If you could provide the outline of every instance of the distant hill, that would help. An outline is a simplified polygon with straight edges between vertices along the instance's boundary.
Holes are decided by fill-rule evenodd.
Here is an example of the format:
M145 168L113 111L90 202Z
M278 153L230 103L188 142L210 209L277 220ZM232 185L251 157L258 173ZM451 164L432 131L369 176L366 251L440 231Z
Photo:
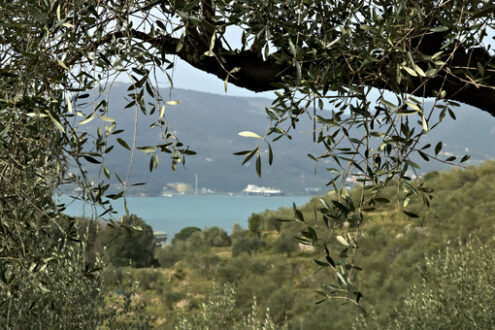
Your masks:
M263 162L263 176L259 179L254 169L254 159L241 167L243 157L233 156L234 152L254 148L259 142L255 139L242 137L237 134L242 131L253 131L263 136L269 124L264 107L270 105L271 99L225 96L188 90L174 89L161 91L163 97L182 101L176 106L167 106L165 116L179 139L198 154L186 157L186 168L179 165L174 173L171 169L169 155L164 153L160 156L158 169L149 174L149 156L141 152L135 154L131 175L131 182L147 182L147 186L137 187L134 191L145 191L149 195L159 194L166 183L184 182L194 187L195 175L198 174L198 186L207 188L217 192L240 192L249 184L273 187L290 194L306 194L306 187L323 189L327 179L321 169L315 174L315 163L307 157L308 153L319 153L320 147L312 143L311 124L310 119L302 120L291 140L282 139L272 144L274 155L274 164L269 167L266 153ZM111 93L109 116L116 119L118 127L126 131L117 136L131 144L134 124L134 108L123 109L126 105L127 85L115 83ZM146 116L139 112L137 131L137 146L149 146L159 142L160 132L158 127L150 128L151 123L158 117L157 113ZM130 152L114 142L116 148L105 158L109 168L124 177L131 157ZM94 120L86 126L88 130L94 130L97 125L102 125L102 121Z
M232 154L241 150L253 149L257 145L257 140L238 136L239 131L251 131L263 135L270 123L264 109L271 104L271 100L262 98L239 97L213 94L181 89L164 90L160 94L172 100L181 100L180 104L166 107L165 115L174 132L185 145L189 145L198 155L186 157L186 167L179 166L175 172L171 171L169 154L160 155L160 166L150 174L148 169L149 156L141 152L135 154L131 175L131 182L147 182L146 186L135 187L130 193L144 192L149 195L158 195L167 183L184 182L194 187L196 174L198 178L198 186L222 193L229 192L239 192L249 184L278 188L289 194L305 194L310 187L324 193L328 179L324 170L332 164L317 164L307 157L308 152L317 155L324 149L312 141L312 122L307 116L303 116L291 140L282 139L272 144L274 153L274 164L270 167L265 156L262 178L258 178L253 167L254 160L241 167L242 158ZM491 143L495 133L495 119L483 112L467 107L456 111L457 121L446 118L442 124L425 138L425 142L435 143L440 140L444 141L444 151L459 155L469 153L472 157L471 163L478 163L484 160L493 159L495 155L495 144ZM109 115L117 120L119 128L126 130L119 136L130 144L134 125L134 108L124 108L129 102L127 85L117 83L112 87ZM159 142L160 131L158 127L150 128L151 123L158 117L157 113L146 116L139 112L137 130L137 146L149 146ZM131 156L129 152L116 143L115 149L105 158L109 168L124 178ZM445 165L438 162L424 162L418 157L417 161L422 165L422 172L445 169ZM88 129L94 129L101 121L95 120L88 125Z
M480 164L481 162L495 158L495 118L484 112L470 106L464 105L454 111L456 120L452 120L448 114L442 123L436 128L429 133L424 142L436 143L438 141L442 141L444 146L443 150L459 157L468 153L471 157L469 164ZM431 169L443 170L447 168L440 163L432 163L427 166ZM431 103L425 106L425 108L431 107Z

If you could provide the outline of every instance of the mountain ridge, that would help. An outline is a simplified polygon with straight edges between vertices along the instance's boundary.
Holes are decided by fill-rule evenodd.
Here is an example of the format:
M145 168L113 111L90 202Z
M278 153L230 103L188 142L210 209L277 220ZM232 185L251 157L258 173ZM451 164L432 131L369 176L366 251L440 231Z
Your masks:
M262 136L270 123L263 107L270 107L271 100L260 97L252 97L221 95L184 89L162 89L160 94L174 100L181 100L180 104L166 106L165 115L169 125L173 131L185 145L196 151L197 155L187 157L185 167L179 166L175 172L171 171L169 155L159 155L160 166L149 174L149 156L139 151L135 152L131 175L131 183L144 181L148 184L129 190L131 194L158 195L167 184L181 182L194 186L197 174L199 179L199 186L220 193L239 192L249 184L278 188L289 194L306 194L309 190L324 194L329 177L325 175L325 167L332 165L321 162L317 164L307 157L308 152L317 156L325 150L312 141L312 120L307 116L302 116L291 140L284 138L272 144L274 155L274 162L272 166L268 166L266 149L262 154L263 166L263 177L258 178L252 164L253 160L241 166L243 158L233 155L234 152L253 149L257 145L257 141L239 136L240 131L252 131ZM490 144L490 139L495 131L495 119L480 111L476 111L470 107L463 106L461 110L455 111L458 121L447 118L434 130L428 133L423 142L432 144L442 140L444 144L444 152L461 156L466 153L472 154L471 164L475 164L495 157L495 144ZM111 89L108 115L117 119L117 128L126 130L117 136L128 142L132 141L135 109L126 109L127 84L117 83ZM147 146L159 143L160 130L149 126L157 119L158 113L144 116L139 110L137 128L136 146ZM124 178L131 158L130 153L113 140L115 148L106 158L107 166ZM414 160L422 166L421 173L433 170L442 170L447 167L439 162L425 162L414 156ZM93 121L86 129L95 129L99 122ZM467 136L458 132L471 132ZM132 111L132 115L124 115Z

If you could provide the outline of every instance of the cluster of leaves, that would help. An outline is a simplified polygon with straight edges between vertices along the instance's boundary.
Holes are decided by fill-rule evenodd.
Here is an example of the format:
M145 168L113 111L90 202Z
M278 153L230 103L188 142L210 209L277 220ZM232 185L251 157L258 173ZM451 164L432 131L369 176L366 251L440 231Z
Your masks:
M448 114L455 119L453 108L459 104L446 99L446 76L451 72L449 65L461 44L466 48L480 46L489 24L475 3L445 4L434 8L431 4L406 1L391 6L380 2L365 3L357 1L324 5L320 2L294 1L293 7L275 1L250 5L279 23L282 14L290 24L271 25L269 20L252 21L253 16L243 12L235 17L249 27L254 49L266 48L266 57L286 64L290 73L283 76L280 91L270 108L265 109L272 125L263 137L251 132L240 132L242 136L257 138L266 143L271 156L271 147L267 139L290 138L290 131L295 129L300 116L311 111L314 121L314 140L325 148L321 155L307 155L315 161L331 160L336 164L336 168L328 168L330 179L327 184L334 193L332 201L323 201L317 209L325 225L309 226L301 233L300 241L307 244L319 244L327 261L316 261L320 266L331 266L339 281L329 286L331 292L322 294L325 299L331 297L351 300L358 304L362 293L351 284L357 281L355 274L360 267L354 264L354 257L360 234L360 226L366 212L373 211L377 203L388 202L379 194L390 185L395 185L401 198L397 204L404 214L412 218L419 217L406 209L412 195L422 195L425 205L429 207L432 189L413 186L408 182L419 166L409 158L416 153L426 161L433 159L448 163L458 161L454 156L439 158L443 143L420 145L421 138L438 125ZM345 187L349 177L362 185L361 196L352 202ZM244 163L257 154L256 170L261 176L260 144L254 149L236 153L245 156ZM329 241L338 242L345 247L338 255L342 261L336 262L326 246ZM334 235L336 227L345 222L355 224L350 231L342 235ZM490 65L484 67L479 63L480 67L461 72L469 76L481 76ZM441 41L438 49L427 46L430 39ZM432 107L425 107L425 98L435 96ZM294 209L294 220L304 221L299 210ZM470 156L463 156L457 164L467 161Z
M55 11L51 3L32 1L19 2L1 1L0 6L0 185L0 272L0 321L5 328L94 328L100 321L98 309L102 300L99 289L99 270L101 262L85 263L85 233L79 234L75 220L61 215L63 208L52 199L56 189L67 178L69 158L72 152L77 153L79 142L72 138L68 129L64 127L69 109L65 101L63 85L65 77L57 60L69 44L60 44L57 39L66 35L71 43L71 27L56 18Z
M132 25L129 10L132 6L130 2L69 1L0 1L0 230L2 237L0 244L0 317L2 325L7 328L93 328L102 323L101 307L103 302L100 287L101 260L97 257L87 258L88 247L86 243L89 231L80 228L76 220L63 215L64 205L58 204L54 197L63 184L74 183L80 186L79 198L106 206L104 213L112 212L110 204L104 198L117 198L122 196L127 186L128 174L124 181L115 174L122 185L122 193L105 194L109 186L103 182L95 183L87 179L85 165L99 164L102 177L110 177L110 171L104 164L104 155L114 147L106 143L108 136L119 134L115 121L108 113L108 101L102 95L109 78L119 73L128 73L131 81L129 106L147 113L144 95L145 91L158 99L156 109L161 108L156 125L161 125L163 136L156 150L172 153L173 167L182 160L185 154L191 154L166 127L163 117L165 103L154 94L150 84L150 71L144 67L149 63L163 64L155 55L138 43L115 42L101 46L112 39L106 33ZM82 126L95 118L104 121L105 127L94 132L85 132ZM123 147L134 150L137 146L118 140Z
M354 263L355 255L361 233L360 226L367 212L373 211L378 203L387 202L380 194L391 185L397 187L397 204L402 213L413 219L420 215L407 209L412 196L421 196L426 207L430 205L432 189L409 184L410 176L420 167L410 159L414 153L426 160L435 159L449 164L458 160L453 156L441 158L442 143L421 145L419 141L448 115L455 119L453 108L459 104L452 100L470 100L465 91L483 88L493 89L491 54L485 42L489 30L493 28L493 5L488 1L437 2L425 1L368 2L356 1L328 3L324 1L292 1L241 2L221 1L176 1L160 8L178 20L173 29L182 33L175 50L185 60L204 70L253 90L279 89L271 107L265 109L271 125L263 136L249 131L239 132L241 136L260 140L254 148L235 153L244 157L243 164L256 157L256 173L261 176L263 148L266 144L269 165L274 160L270 142L290 136L301 116L309 113L314 120L313 137L325 150L319 155L307 155L315 161L332 160L337 166L328 169L330 178L327 184L334 193L332 200L322 202L316 211L320 213L324 224L310 225L301 232L300 242L320 246L326 261L317 260L318 265L334 270L337 282L329 284L329 292L320 292L325 299L333 298L347 300L359 304L362 293L356 283L356 272L362 268ZM232 49L224 36L231 25L242 28L241 49ZM350 177L362 185L361 193L356 200L349 199L345 184ZM344 245L338 256L327 247L331 242ZM345 223L352 224L347 232L336 235L336 228ZM301 212L294 207L294 220L305 222ZM433 107L425 107L426 97L434 97ZM472 103L490 111L485 103ZM464 155L456 165L469 159Z

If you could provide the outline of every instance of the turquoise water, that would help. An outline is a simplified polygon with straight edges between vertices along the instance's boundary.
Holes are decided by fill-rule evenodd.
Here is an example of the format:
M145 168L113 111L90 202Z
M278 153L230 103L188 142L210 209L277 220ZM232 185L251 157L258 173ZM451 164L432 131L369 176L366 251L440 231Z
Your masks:
M266 209L276 210L280 207L291 207L293 202L300 206L309 201L312 196L292 196L270 197L240 196L212 195L175 195L168 197L127 197L129 211L144 219L156 231L164 231L168 233L169 239L184 227L193 226L201 228L215 226L221 227L230 232L235 222L247 229L247 220L251 213L260 212ZM91 216L91 208L81 202L77 201L68 205L66 213L73 216ZM112 204L120 215L124 213L123 201L117 201ZM67 203L70 199L66 197L61 200Z

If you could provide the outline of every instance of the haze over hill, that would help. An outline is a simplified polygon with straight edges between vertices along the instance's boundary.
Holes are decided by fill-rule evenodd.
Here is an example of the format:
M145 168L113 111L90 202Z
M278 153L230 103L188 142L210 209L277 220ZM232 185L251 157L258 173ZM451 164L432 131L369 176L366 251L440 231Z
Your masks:
M324 193L329 177L324 168L333 167L331 163L316 163L307 157L308 153L319 155L324 149L312 141L312 120L307 116L303 116L291 140L284 138L272 144L274 155L274 164L268 167L267 150L263 156L263 177L258 178L254 169L254 159L241 167L242 157L234 156L234 152L256 148L258 140L238 136L240 131L251 131L263 135L270 123L263 108L271 105L271 100L263 98L235 97L180 89L164 90L161 95L172 100L181 100L181 104L166 107L165 116L180 141L195 151L197 155L187 157L185 168L179 165L174 173L171 169L169 154L160 155L159 168L149 173L149 155L136 151L131 173L131 183L146 181L147 185L134 188L131 193L143 192L149 195L161 194L163 187L170 183L184 182L194 187L196 174L198 178L198 186L220 193L241 191L249 184L278 188L288 194L304 194L314 189ZM461 156L467 153L471 155L470 163L475 164L481 161L495 158L495 145L491 143L495 133L495 119L485 113L464 105L456 114L457 121L446 118L442 124L425 137L424 143L431 142L444 141L443 152ZM118 128L126 130L118 136L130 144L132 140L135 112L134 108L124 108L130 102L126 85L118 83L112 87L109 115L117 120ZM146 116L139 111L138 116L136 146L147 146L159 143L160 131L158 127L150 128L151 123L156 120L158 113ZM117 172L121 177L125 177L131 156L129 151L116 143L115 149L106 156L106 162L111 171ZM421 173L449 168L444 164L439 162L424 162L418 156L413 159L422 165ZM94 120L87 128L93 128L102 122Z

